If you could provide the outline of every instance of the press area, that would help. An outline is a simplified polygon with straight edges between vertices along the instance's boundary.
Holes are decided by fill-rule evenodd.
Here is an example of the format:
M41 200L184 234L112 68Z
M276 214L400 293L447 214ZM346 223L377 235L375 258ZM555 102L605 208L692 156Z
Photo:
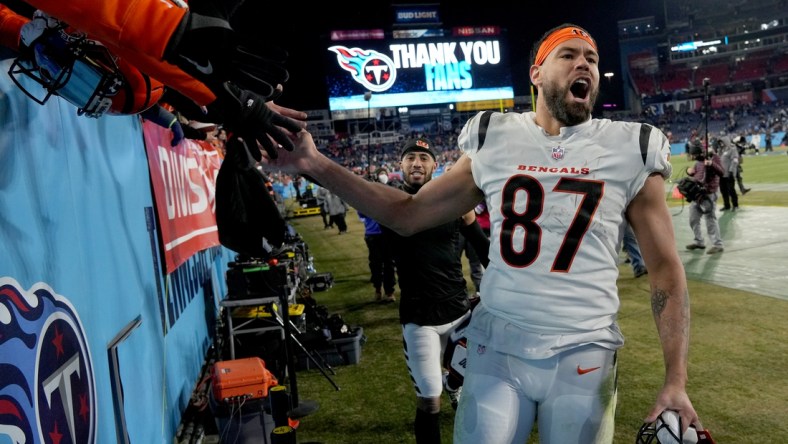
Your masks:
M330 314L325 306L318 304L313 294L329 290L333 285L333 276L331 272L316 273L307 243L291 229L283 245L264 258L236 256L236 260L229 263L226 278L228 293L221 302L214 341L207 354L201 373L174 439L177 444L220 443L297 444L296 434L301 419L317 411L319 404L303 397L298 388L297 375L299 371L318 370L336 390L341 390L331 376L336 374L333 366L358 364L365 339L362 326L348 326L339 314Z

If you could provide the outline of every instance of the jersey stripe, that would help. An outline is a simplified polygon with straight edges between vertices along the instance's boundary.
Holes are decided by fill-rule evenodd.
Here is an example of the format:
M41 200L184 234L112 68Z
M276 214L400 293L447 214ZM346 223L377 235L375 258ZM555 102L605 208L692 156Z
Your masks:
M639 141L641 154L644 165L646 164L648 151L649 137L653 127L650 125L645 124L641 124Z
M488 128L490 119L493 112L488 110L483 112L481 116L478 131L478 144L477 151L480 150L484 143L486 138L487 128Z

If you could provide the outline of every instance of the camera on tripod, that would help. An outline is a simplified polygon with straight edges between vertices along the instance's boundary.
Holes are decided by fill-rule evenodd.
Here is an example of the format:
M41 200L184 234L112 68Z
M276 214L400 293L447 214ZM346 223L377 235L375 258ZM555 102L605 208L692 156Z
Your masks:
M228 264L229 268L226 274L226 280L228 288L228 298L233 299L246 299L288 295L297 284L296 272L293 259L286 257L268 259L267 261L255 258L242 258Z

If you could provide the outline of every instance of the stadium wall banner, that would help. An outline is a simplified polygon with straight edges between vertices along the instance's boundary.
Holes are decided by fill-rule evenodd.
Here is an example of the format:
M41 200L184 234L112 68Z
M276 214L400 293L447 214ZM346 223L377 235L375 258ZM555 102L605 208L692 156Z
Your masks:
M372 29L370 30L335 30L330 32L330 39L333 41L367 39L385 39L385 33L383 29Z
M653 115L662 115L670 109L684 113L701 110L703 106L702 99L698 98L693 99L677 100L647 105L647 107Z
M215 185L221 161L215 149L208 142L185 139L173 148L170 142L172 135L170 131L146 121L143 126L145 142L165 256L166 272L170 273L196 252L219 245L218 233L215 217Z
M754 96L752 91L744 91L735 93L719 95L715 95L711 97L711 108L719 108L753 103Z
M765 102L788 101L788 87L779 87L773 88L764 89L761 94L761 101Z
M172 273L164 275L148 161L145 154L141 120L135 116L107 116L97 119L78 116L74 106L55 96L41 106L22 93L7 76L0 76L0 112L3 124L0 140L0 241L0 401L0 442L39 444L57 442L90 444L123 442L146 443L171 443L197 380L215 327L218 299L227 293L224 277L232 253L220 246L195 253ZM7 73L12 59L0 57L0 70Z

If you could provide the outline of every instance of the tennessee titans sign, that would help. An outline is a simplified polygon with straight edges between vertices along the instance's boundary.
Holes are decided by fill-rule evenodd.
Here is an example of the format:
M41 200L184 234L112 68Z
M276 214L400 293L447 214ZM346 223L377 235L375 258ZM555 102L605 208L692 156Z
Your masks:
M477 34L475 27L453 35L444 35L442 27L424 29L404 29L377 33L348 31L344 33L333 32L325 47L326 84L332 118L359 118L343 112L371 108L394 108L427 105L431 107L439 104L464 103L472 110L477 106L493 106L489 104L474 104L474 102L495 101L495 107L503 106L503 101L513 101L514 94L505 35L494 32L490 35Z
M96 440L96 399L93 366L82 324L75 309L65 297L57 294L46 284L38 283L28 290L24 290L14 279L0 276L0 390L0 442L5 442L4 436L14 443L94 444Z
M347 48L343 46L333 46L327 49L336 53L339 65L345 70L351 73L354 80L373 92L380 92L388 90L395 83L396 77L396 69L393 60L386 55L374 50L365 50L358 48Z

